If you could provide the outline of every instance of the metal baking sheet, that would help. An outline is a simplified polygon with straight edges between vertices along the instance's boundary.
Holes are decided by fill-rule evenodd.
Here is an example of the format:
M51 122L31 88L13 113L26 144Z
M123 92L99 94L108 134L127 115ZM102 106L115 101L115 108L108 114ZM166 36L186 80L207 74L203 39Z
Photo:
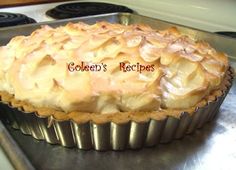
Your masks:
M11 163L15 169L33 170L34 170L34 168L31 163L19 147L16 142L9 133L6 129L2 123L1 119L0 122L0 147L2 147L4 151L10 160Z
M50 145L43 141L39 141L34 139L30 136L23 135L19 130L15 130L6 125L7 129L23 151L32 164L37 169L47 170L54 169L109 169L158 169L235 169L234 164L236 161L236 146L235 148L236 138L236 80L229 93L220 109L220 112L215 119L193 134L185 137L181 140L176 140L169 144L161 144L155 147L149 148L145 148L138 150L127 150L120 152L109 151L107 152L100 152L92 150L88 151L79 150L75 148L71 149L56 145ZM177 26L182 32L191 36L196 39L206 40L216 48L227 53L232 56L236 56L236 48L234 48L236 40L229 38L176 25L158 20L131 14L109 14L105 15L92 17L85 17L81 19L77 19L63 20L44 23L53 26L64 25L69 21L71 22L84 21L88 23L93 23L99 20L105 20L111 22L118 22L123 24L140 23L146 23L158 29L166 28L172 26ZM26 35L42 25L42 23L37 24L0 29L0 44L4 45L14 36L22 34ZM236 62L232 60L231 63L235 69Z

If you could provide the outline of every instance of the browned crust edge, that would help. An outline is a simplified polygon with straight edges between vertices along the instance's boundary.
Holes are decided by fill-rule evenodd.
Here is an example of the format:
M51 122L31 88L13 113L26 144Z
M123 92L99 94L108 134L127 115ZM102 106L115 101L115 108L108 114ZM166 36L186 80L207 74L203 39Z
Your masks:
M50 120L61 121L72 121L78 123L85 123L89 121L93 121L94 123L101 124L111 122L119 124L125 123L129 121L134 121L139 123L142 122L146 122L151 119L158 120L162 120L169 116L175 118L180 119L184 112L190 115L190 116L201 108L206 107L210 103L217 102L219 97L226 95L232 84L234 76L234 70L230 66L226 73L226 75L219 89L212 91L212 93L206 97L194 106L189 109L179 110L164 110L152 112L123 112L108 114L89 113L75 112L66 113L62 111L58 111L54 109L50 108L40 107L36 107L32 105L25 101L16 100L13 95L3 91L0 91L0 102L7 104L11 107L16 108L20 111L24 112L26 114L32 114L32 112L36 116L40 118L49 118Z

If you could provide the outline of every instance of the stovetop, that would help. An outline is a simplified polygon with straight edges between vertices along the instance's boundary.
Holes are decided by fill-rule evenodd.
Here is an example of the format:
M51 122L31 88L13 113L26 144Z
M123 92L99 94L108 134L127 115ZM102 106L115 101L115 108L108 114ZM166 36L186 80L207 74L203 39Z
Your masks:
M54 8L47 11L46 14L47 15L55 19L63 19L70 18L87 16L94 15L109 13L120 12L126 12L130 13L134 12L130 9L124 6L107 3L95 2L77 2L75 3L68 3L59 5Z
M103 2L115 4L119 5L123 5L133 10L138 14L171 22L195 28L202 30L213 32L226 31L236 31L236 22L234 22L236 13L235 7L236 1L229 0L221 1L213 1L197 0L199 1L192 0L186 1L180 0L182 1L169 0L164 2L160 0L152 1L154 0L138 0L134 1L114 0L97 0L95 2ZM4 8L0 9L1 12L6 12L19 13L24 14L34 19L38 22L51 21L55 19L46 15L45 12L57 6L65 3L84 2L90 2L95 0L80 0L78 1L74 1L69 1L63 2L34 5L16 7Z
M37 22L33 19L25 15L17 13L0 12L0 27L6 27L11 26L22 25L26 24L35 23Z
M117 12L126 12L131 13L134 11L129 8L125 6L108 3L100 2L78 2L72 1L70 2L45 4L25 6L21 7L17 7L5 8L1 9L0 16L0 27L8 26L12 26L31 23L49 21L57 19L62 19L86 16Z

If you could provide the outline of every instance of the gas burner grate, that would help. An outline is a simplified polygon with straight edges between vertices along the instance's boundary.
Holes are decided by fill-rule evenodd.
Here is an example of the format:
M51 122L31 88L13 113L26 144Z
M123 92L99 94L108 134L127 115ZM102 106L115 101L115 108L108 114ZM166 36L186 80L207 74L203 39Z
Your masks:
M30 18L25 15L16 13L0 12L0 27L4 27L13 26L27 24L32 23L36 23L36 21L34 19Z
M78 17L93 15L108 13L119 12L126 12L130 13L134 12L130 9L124 6L117 5L105 3L89 2L81 2L79 3L69 3L60 5L46 12L47 15L55 19L62 19Z

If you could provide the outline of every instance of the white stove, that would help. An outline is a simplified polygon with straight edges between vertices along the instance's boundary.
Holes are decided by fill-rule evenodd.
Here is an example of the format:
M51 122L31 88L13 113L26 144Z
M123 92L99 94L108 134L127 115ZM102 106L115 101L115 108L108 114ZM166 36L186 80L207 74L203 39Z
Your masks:
M190 1L182 0L177 1L173 0L168 0L164 1L158 0L133 0L129 1L123 0L96 0L96 2L104 2L127 6L135 11L140 14L143 15L175 23L188 26L199 29L212 32L225 31L236 31L236 23L234 17L236 15L236 11L234 7L236 6L236 1L228 0L223 1L219 0L188 0ZM38 22L48 21L55 20L45 14L47 10L51 9L58 5L66 3L77 2L86 2L82 0L79 1L70 1L37 5L24 6L7 8L0 9L1 12L6 12L21 13L33 18ZM91 0L86 0L87 2Z

